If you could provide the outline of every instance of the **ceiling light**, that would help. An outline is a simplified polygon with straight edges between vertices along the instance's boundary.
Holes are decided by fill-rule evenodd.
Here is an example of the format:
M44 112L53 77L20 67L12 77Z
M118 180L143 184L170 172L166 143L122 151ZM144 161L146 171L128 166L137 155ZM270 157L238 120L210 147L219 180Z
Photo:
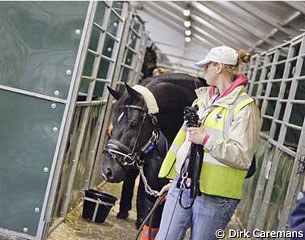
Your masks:
M183 15L187 17L190 16L190 10L188 9L184 9L183 11Z
M191 21L185 21L184 24L185 27L187 28L191 26Z
M192 34L191 30L185 30L185 34L186 36L190 36Z
M185 37L185 42L189 43L190 41L191 43L191 38L189 37Z

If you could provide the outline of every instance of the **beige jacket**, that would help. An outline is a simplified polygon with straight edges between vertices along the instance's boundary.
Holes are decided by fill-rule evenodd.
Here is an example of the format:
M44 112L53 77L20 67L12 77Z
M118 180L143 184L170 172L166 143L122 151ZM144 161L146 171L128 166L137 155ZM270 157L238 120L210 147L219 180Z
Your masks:
M241 109L233 119L226 138L222 137L215 137L211 134L205 144L204 147L210 151L211 156L218 160L220 162L231 167L241 169L248 169L251 163L257 145L261 123L260 112L254 101ZM197 95L200 100L199 111L199 115L204 120L208 114L210 108L214 105L226 108L230 108L238 96L243 92L245 92L244 86L238 86L227 95L222 97L215 103L211 103L209 100L209 88L201 88L196 91Z

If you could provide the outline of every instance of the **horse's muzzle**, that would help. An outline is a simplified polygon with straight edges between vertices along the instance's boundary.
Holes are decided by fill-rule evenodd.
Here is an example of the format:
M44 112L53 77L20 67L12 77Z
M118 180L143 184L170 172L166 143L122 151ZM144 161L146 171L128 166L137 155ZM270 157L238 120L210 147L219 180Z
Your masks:
M115 160L123 167L127 165L133 165L135 162L135 160L133 156L132 155L132 151L126 146L122 144L118 141L114 139L110 139L105 147L104 151L102 152L107 153L111 156L111 158Z

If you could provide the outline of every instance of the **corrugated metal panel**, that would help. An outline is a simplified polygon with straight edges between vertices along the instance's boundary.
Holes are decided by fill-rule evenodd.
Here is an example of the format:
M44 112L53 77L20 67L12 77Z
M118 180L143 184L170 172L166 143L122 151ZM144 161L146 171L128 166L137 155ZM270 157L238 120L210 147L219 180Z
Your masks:
M305 18L305 3L301 1L298 2L282 1L176 1L139 1L131 3L146 23L146 26L150 33L150 37L162 53L168 58L173 68L188 68L190 72L199 72L192 66L193 62L199 59L212 47L224 44L237 49L244 49L255 53L259 53L289 40L302 32L303 25ZM192 41L189 43L184 42L185 36L184 20L189 20L193 23L190 28ZM183 15L183 9L189 9L191 13L189 17Z

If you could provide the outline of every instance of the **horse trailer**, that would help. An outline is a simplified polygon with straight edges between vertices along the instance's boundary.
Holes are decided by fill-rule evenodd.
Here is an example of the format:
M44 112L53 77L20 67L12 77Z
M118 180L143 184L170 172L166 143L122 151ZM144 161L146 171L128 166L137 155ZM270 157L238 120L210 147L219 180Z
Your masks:
M262 123L259 142L255 155L257 168L255 175L245 181L244 196L235 213L235 222L230 228L252 231L258 229L265 231L289 231L289 218L303 185L305 165L305 65L304 2L278 1L253 2L243 1L224 2L220 1L34 1L23 2L5 1L0 3L0 110L0 126L2 130L0 137L0 239L45 239L62 224L72 210L80 206L88 189L101 187L100 167L102 163L104 148L108 139L107 130L110 124L114 100L106 87L110 87L124 94L126 83L132 86L138 84L158 66L175 73L180 72L202 77L202 71L192 65L210 48L221 45L228 45L234 48L243 48L253 52L249 63L241 71L249 77L248 93L255 101L261 112ZM120 238L131 239L123 232ZM93 239L116 239L104 236Z

